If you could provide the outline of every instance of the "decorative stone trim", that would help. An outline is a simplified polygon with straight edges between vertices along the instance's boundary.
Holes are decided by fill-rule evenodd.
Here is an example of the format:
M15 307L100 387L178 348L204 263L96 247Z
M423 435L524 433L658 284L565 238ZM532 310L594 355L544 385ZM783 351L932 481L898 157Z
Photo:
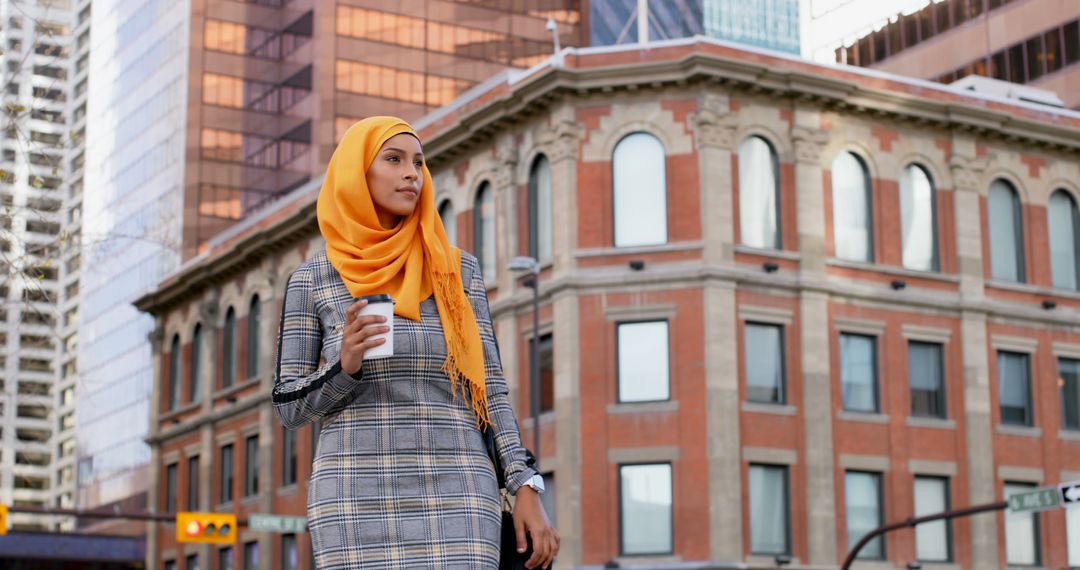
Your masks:
M790 405L769 404L757 402L742 402L741 407L741 412L753 413L770 414L782 416L795 416L797 413L797 407Z
M619 464L645 463L652 462L673 462L679 460L680 455L678 447L672 446L665 446L663 447L631 448L613 449L609 449L608 454L608 463Z
M999 479L1025 482L1042 483L1045 479L1045 474L1043 469L1039 468L1002 465L997 466L997 475Z
M884 472L890 470L890 459L887 457L850 454L840 454L839 461L840 467L844 469Z
M793 319L793 311L789 309L751 305L740 305L738 309L740 321L749 322L757 322L787 326L790 326Z
M742 447L742 457L744 462L751 463L757 463L787 465L794 465L798 463L798 450L775 448L751 447Z
M901 329L903 337L909 340L932 342L947 344L951 338L952 331L948 329L908 324L904 324Z
M1003 350L1030 354L1035 352L1038 347L1038 340L1033 338L1002 335L991 335L991 345L996 350Z
M881 336L885 333L886 327L886 323L882 321L863 319L848 317L834 317L834 326L839 332L864 334L874 336Z
M912 474L917 475L948 476L956 476L958 469L956 463L951 461L942 461L928 460L910 459L908 463L909 470Z

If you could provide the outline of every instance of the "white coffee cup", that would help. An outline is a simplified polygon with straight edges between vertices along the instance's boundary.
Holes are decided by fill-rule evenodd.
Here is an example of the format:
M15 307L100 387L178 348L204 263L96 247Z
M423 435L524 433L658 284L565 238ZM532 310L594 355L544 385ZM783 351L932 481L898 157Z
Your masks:
M393 342L394 336L393 328L394 324L394 301L390 295L380 294L355 298L354 302L364 299L369 302L359 311L358 316L379 315L386 317L386 322L368 326L384 326L389 327L388 332L375 335L368 338L385 338L387 342L369 349L364 354L363 360L383 358L393 356L394 352Z

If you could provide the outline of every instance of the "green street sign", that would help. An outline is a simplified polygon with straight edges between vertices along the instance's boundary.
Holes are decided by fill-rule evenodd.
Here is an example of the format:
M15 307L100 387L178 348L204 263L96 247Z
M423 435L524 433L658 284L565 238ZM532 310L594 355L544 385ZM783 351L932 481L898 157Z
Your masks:
M254 514L249 517L248 524L249 529L256 531L263 531L279 533L294 533L306 531L307 521L305 517L273 515L265 514Z
M1058 488L1054 487L1035 489L1031 491L1013 494L1007 500L1011 511L1016 512L1028 512L1039 511L1058 507L1060 503L1060 497Z

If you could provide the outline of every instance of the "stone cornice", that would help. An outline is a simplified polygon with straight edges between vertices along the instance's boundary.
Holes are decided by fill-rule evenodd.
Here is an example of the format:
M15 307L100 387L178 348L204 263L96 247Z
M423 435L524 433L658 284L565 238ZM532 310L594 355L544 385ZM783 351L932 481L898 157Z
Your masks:
M502 94L479 104L463 107L450 127L424 129L425 146L430 162L436 165L447 162L475 147L488 142L494 133L526 117L539 113L559 99L584 97L591 94L666 88L671 86L712 85L782 98L812 102L824 107L879 119L895 120L1052 149L1080 152L1080 128L1034 119L1015 113L962 102L965 94L956 92L957 101L934 99L909 93L864 85L870 81L834 77L698 52L679 59L585 68L549 68L513 85Z
M172 275L154 291L136 300L133 305L141 311L156 315L163 313L173 307L193 299L208 287L241 273L274 253L318 234L316 214L316 203L313 197L282 220L255 231L231 245L219 255L211 255Z

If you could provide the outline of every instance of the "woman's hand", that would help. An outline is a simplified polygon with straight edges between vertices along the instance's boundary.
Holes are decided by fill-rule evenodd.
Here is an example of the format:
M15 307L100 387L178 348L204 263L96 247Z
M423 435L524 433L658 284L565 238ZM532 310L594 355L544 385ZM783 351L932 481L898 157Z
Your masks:
M355 375L361 369L363 357L366 351L387 342L385 337L373 338L374 335L385 333L389 331L389 327L381 324L386 322L386 317L378 315L357 316L358 312L368 304L368 300L362 299L350 305L346 311L346 316L341 347L340 358L342 370L351 375Z
M533 554L525 564L526 569L549 568L559 551L560 545L560 538L558 532L552 527L540 500L539 494L532 488L528 486L523 486L517 491L513 514L517 543L517 549L519 553L524 552L527 548L526 533L532 537Z

